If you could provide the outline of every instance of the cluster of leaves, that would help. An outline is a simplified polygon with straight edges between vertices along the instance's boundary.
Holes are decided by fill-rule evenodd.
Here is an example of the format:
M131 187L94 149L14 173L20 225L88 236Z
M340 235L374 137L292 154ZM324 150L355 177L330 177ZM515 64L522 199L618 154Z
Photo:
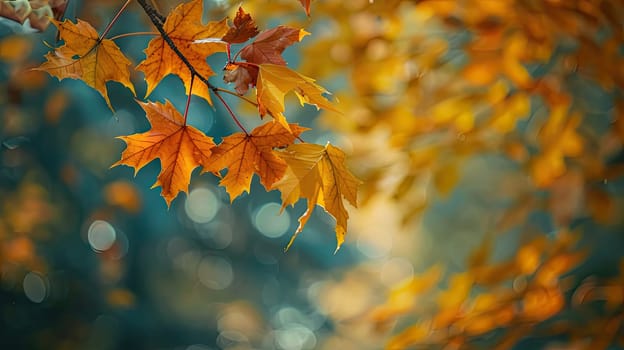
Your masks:
M597 290L608 290L610 309L601 314L586 314L600 326L588 327L573 321L579 312L572 298L584 284L575 284L585 278L596 250L589 249L582 255L575 244L562 244L552 256L546 246L556 246L568 231L579 231L595 245L602 245L593 229L584 233L579 221L595 223L601 230L622 232L621 154L624 144L622 104L623 8L620 1L573 2L545 1L419 1L353 2L325 1L316 4L312 20L328 20L333 30L305 49L306 56L323 57L323 61L303 62L302 72L316 76L344 75L351 83L339 96L346 113L340 122L327 118L327 123L351 140L354 149L352 160L364 179L362 209L393 207L410 235L430 234L418 226L423 213L431 216L446 200L450 207L485 209L475 212L488 216L473 239L492 234L503 241L519 233L522 238L518 251L538 251L531 259L537 268L524 270L515 264L530 264L514 258L502 263L477 258L465 272L440 272L430 280L435 307L429 308L418 287L398 287L401 292L392 292L382 315L375 311L373 319L380 329L400 334L387 347L392 348L418 347L427 348L449 344L462 348L487 348L499 339L504 349L528 336L545 337L553 335L573 341L581 336L596 349L617 341L622 324L612 311L622 310L621 289L599 286ZM478 185L482 193L475 195L464 190L468 183L488 181L492 172L505 180L497 183ZM494 168L479 171L482 181L464 171L477 159ZM539 280L542 270L556 276L546 288ZM500 325L492 325L497 311L511 309ZM480 273L492 269L497 282L487 281ZM527 283L519 290L508 287L516 279ZM535 216L546 216L550 224L536 223ZM580 265L586 268L582 274L569 278ZM603 335L599 328L607 323L611 331ZM622 277L615 276L605 284L611 286ZM549 244L533 238L547 235ZM396 248L408 257L413 251ZM491 164L503 164L509 168L497 169ZM432 287L449 283L448 289ZM567 322L548 324L557 319ZM371 223L371 231L379 228Z
M201 0L194 0L180 5L165 17L144 1L139 2L158 31L145 50L146 58L135 68L144 73L148 97L163 78L170 74L178 76L183 82L188 99L184 115L177 111L170 102L139 102L151 125L151 129L143 133L119 137L128 144L117 164L131 166L136 172L155 159L160 159L161 171L154 186L162 187L161 193L168 205L181 192L187 192L193 170L201 166L202 172L210 172L221 178L220 184L226 189L232 201L244 192L249 192L252 178L255 173L266 190L278 189L282 194L283 208L305 197L309 208L301 217L297 234L301 231L315 206L319 205L336 218L337 248L344 242L348 217L343 198L355 206L358 181L345 166L345 154L330 143L324 146L304 143L299 135L307 129L288 122L285 116L284 96L292 91L301 102L334 111L338 110L322 95L328 93L312 79L289 68L282 56L283 51L309 33L297 28L282 26L260 32L250 14L240 8L231 24L227 19L202 24L203 5ZM132 64L112 39L105 38L112 25L128 5L128 0L101 35L86 21L53 21L64 44L46 55L47 61L38 68L60 79L80 79L100 93L112 110L106 87L108 81L118 82L135 93L128 67ZM187 123L188 107L193 94L212 104L211 92L224 105L233 120L242 131L223 138L219 144L215 144L212 138ZM260 118L269 115L274 119L248 132L222 97L222 93L232 94L257 107ZM226 52L228 57L223 80L235 84L236 93L213 86L207 79L216 74L205 60L216 52ZM254 39L232 56L231 45L246 43ZM243 96L251 86L255 92L255 101Z

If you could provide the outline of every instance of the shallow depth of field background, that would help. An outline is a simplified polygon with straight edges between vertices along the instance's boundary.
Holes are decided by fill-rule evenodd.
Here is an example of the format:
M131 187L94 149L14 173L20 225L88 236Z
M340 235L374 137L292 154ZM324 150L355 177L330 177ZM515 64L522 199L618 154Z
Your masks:
M250 194L231 202L212 174L194 175L188 195L178 197L168 210L157 189L150 189L159 171L158 161L148 165L134 177L132 168L109 166L118 160L124 144L114 137L145 131L149 126L136 100L146 93L142 73L133 73L137 97L117 83L107 84L114 112L110 111L99 94L78 80L59 81L31 68L38 66L49 47L57 45L53 25L42 33L29 33L16 23L0 20L0 345L7 349L376 349L380 348L517 349L624 349L624 178L624 103L621 98L624 76L622 28L608 24L624 17L622 6L600 13L611 1L585 7L600 20L559 8L557 1L502 1L479 8L479 1L340 1L313 1L309 20L297 0L250 1L241 3L264 30L281 24L304 28L313 34L284 52L289 65L331 90L344 114L323 112L287 99L287 119L314 129L303 136L307 142L337 144L347 152L352 170L363 182L360 208L350 208L349 232L343 247L335 254L334 220L319 208L289 251L283 252L306 206L302 203L281 212L278 192L267 193L255 180ZM237 131L223 108L193 97L189 116L191 124L215 138ZM119 8L122 1L71 1L65 17L86 19L101 31ZM149 30L149 21L136 3L120 18L110 35ZM171 75L148 98L171 102L181 111L187 99L180 81ZM115 40L134 64L140 62L149 37L136 36ZM233 16L239 2L205 1L207 20ZM253 111L230 95L226 97L249 128L261 122ZM208 59L217 72L227 62L223 53ZM175 0L159 1L163 13L175 6ZM210 80L227 87L218 75Z

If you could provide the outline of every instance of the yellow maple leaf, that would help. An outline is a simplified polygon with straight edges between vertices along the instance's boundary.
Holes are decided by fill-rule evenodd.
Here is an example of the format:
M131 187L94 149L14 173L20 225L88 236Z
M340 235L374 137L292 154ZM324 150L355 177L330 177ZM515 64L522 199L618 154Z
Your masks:
M217 22L210 22L206 25L202 24L203 0L195 0L177 6L168 16L163 26L164 30L175 45L197 72L205 78L215 75L205 58L217 52L225 52L227 46L222 42L210 42L196 43L196 40L211 38L221 39L228 31L227 18ZM166 76L170 74L175 74L183 81L187 95L191 94L191 83L192 73L183 61L169 46L161 35L151 40L145 52L147 58L138 65L137 69L144 72L147 85L146 96L150 94L159 82ZM205 99L211 103L208 87L204 84L194 84L192 93Z
M282 179L272 186L281 192L282 208L292 205L301 198L305 198L307 202L307 210L299 219L299 226L286 248L290 247L309 219L316 204L322 207L336 219L336 227L337 251L344 241L344 236L347 230L348 213L343 202L344 197L353 207L357 206L357 188L360 182L345 166L345 156L344 152L328 143L325 147L320 145L303 143L305 144L295 144L275 153L287 163L288 167Z
M307 129L294 124L290 125L291 132L287 130L278 123L272 121L255 128L249 135L238 133L225 137L221 143L213 150L207 166L204 167L203 172L217 172L227 168L227 174L219 183L226 188L232 201L244 192L249 193L251 180L254 173L258 174L261 182L268 191L284 174L287 167L286 163L272 152L273 147L284 147L292 143L299 134Z
M321 94L329 92L326 89L316 84L314 79L308 77L298 73L285 66L270 64L260 64L257 83L257 97L260 115L270 114L281 124L286 128L290 128L283 114L285 110L284 101L285 94L293 90L302 105L305 103L314 105L318 108L322 108L338 112L338 110Z
M144 110L152 128L144 133L118 137L128 145L121 155L121 159L111 166L126 165L134 168L136 174L144 166L157 158L160 158L161 170L156 182L152 187L162 187L161 194L169 206L172 200L181 192L188 192L188 188L192 171L200 165L205 166L215 145L211 138L195 128L185 124L184 118L168 100L164 105L160 103L139 103Z
M87 22L78 19L76 25L68 20L62 22L52 21L59 31L60 37L66 44L45 55L47 61L35 69L45 71L61 80L66 78L79 79L98 91L104 98L108 106L113 110L107 94L106 81L117 81L129 89L135 94L134 88L131 82L128 67L131 63L112 40L106 39L99 40L99 36L96 30Z

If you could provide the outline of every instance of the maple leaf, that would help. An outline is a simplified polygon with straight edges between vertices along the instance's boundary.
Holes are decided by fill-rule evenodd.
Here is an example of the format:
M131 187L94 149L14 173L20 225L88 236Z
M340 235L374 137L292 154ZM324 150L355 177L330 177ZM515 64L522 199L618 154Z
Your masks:
M224 42L214 41L200 41L200 39L213 38L220 38L228 32L227 18L217 22L209 22L206 26L202 24L203 0L195 0L177 6L166 19L163 28L167 35L196 71L205 78L216 75L206 61L207 57L218 52L225 52L226 46ZM192 73L182 60L165 41L161 35L152 39L145 51L146 59L136 67L145 73L145 79L147 83L146 96L151 94L158 83L166 76L170 74L175 74L184 82L186 95L192 93L205 99L211 103L208 87L204 84L198 84L191 89Z
M285 96L289 91L294 91L301 104L307 103L317 106L315 107L340 112L321 94L329 92L322 87L316 84L314 79L310 78L292 70L285 66L270 64L260 64L257 82L257 97L260 115L262 116L268 113L284 126L288 128L288 124L283 114L285 110L284 101Z
M112 40L106 39L99 40L99 36L96 30L87 22L78 19L76 25L68 20L61 22L52 20L53 24L58 28L60 37L66 44L45 55L47 61L35 69L45 71L61 80L67 78L83 80L88 85L97 90L104 98L108 106L112 110L111 104L107 94L106 81L117 81L135 93L134 88L131 82L128 67L131 63Z
M307 16L310 16L310 8L311 0L300 0L300 2L304 8L305 11Z
M235 82L235 89L241 95L246 93L250 86L256 86L259 70L258 65L267 63L279 65L287 65L281 55L287 46L299 41L309 33L301 29L283 26L279 26L270 30L264 31L258 36L254 42L244 47L239 53L243 59L250 63L243 62L239 63L232 62L225 66L224 81L228 83Z
M233 25L223 37L222 40L229 43L234 44L239 43L243 43L252 38L256 36L259 32L257 27L254 21L250 15L244 11L242 7L239 7L236 15L233 21Z
M212 138L207 136L202 132L191 126L185 124L184 118L168 100L165 104L151 102L145 103L138 102L144 110L152 128L144 133L118 137L128 145L121 155L121 159L111 166L126 165L134 168L136 174L142 167L159 157L161 165L161 170L156 182L153 187L162 187L161 194L169 206L172 200L181 192L187 192L192 172L198 165L206 166L212 150L215 146Z
M228 167L227 175L220 180L220 185L224 186L229 194L232 201L244 192L249 193L252 176L255 172L260 178L260 182L267 190L271 189L272 185L284 175L287 167L286 163L271 151L276 147L284 147L291 144L299 134L309 129L294 124L290 124L290 131L275 122L268 122L254 129L251 134L237 133L223 138L222 142L212 150L212 154L208 161L208 165L204 167L203 172L218 172Z
M286 48L294 43L302 40L306 35L311 34L304 30L285 26L279 26L275 28L261 32L253 42L241 49L240 56L247 61L257 64L269 63L279 65L287 65L281 54Z
M282 208L293 204L301 198L307 199L307 210L299 219L299 226L287 246L286 251L291 246L297 236L302 230L310 217L315 205L323 206L324 210L336 219L336 227L337 251L344 241L344 236L347 230L348 213L345 208L343 198L356 208L357 204L357 188L360 182L345 166L345 156L344 152L328 143L325 147L320 145L303 143L290 145L286 149L274 152L287 163L288 167L283 177L273 185L273 189L277 189L281 192Z

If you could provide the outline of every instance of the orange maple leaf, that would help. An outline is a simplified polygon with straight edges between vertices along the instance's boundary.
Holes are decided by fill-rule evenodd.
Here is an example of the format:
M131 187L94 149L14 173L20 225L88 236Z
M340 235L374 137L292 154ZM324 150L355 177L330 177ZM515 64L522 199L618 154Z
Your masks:
M290 69L285 66L270 64L260 64L257 82L257 98L260 115L270 114L280 123L288 128L288 123L282 112L285 112L284 99L285 95L290 91L294 91L301 104L307 103L317 106L315 107L340 112L321 94L328 93L326 89L316 84L314 79L310 78Z
M195 42L200 39L215 38L219 39L228 32L227 18L217 22L210 22L206 25L202 24L203 0L194 0L176 7L167 18L163 26L164 30L177 48L200 75L206 78L216 74L206 62L206 57L218 52L225 52L227 46L222 42ZM192 72L160 35L151 40L145 52L147 58L136 67L145 73L145 79L147 83L146 96L150 94L159 82L166 76L170 74L175 74L183 81L187 96L191 93ZM192 88L192 93L205 99L211 103L208 87L204 84L197 84Z
M241 49L240 54L242 58L249 62L257 64L270 63L280 65L287 64L281 55L286 48L294 43L302 40L306 35L311 34L304 30L286 26L279 26L275 28L261 32L253 42Z
M135 93L134 88L131 82L128 67L131 63L112 40L106 39L99 40L99 36L96 30L87 22L77 19L77 25L68 20L62 22L52 21L59 31L60 37L66 44L45 55L47 61L35 69L45 71L61 80L66 78L79 79L98 91L104 98L108 106L113 110L107 94L106 81L117 81Z
M151 102L145 103L138 102L146 112L146 116L152 127L147 132L120 137L128 146L123 152L120 160L112 166L126 165L134 168L136 174L142 167L159 157L161 165L161 170L156 182L152 188L158 186L162 187L161 194L169 206L172 200L181 192L187 192L192 172L198 166L206 166L212 150L215 146L213 140L202 132L191 126L185 124L184 118L168 100L165 104Z
M207 166L204 167L203 172L218 172L228 167L227 175L220 180L220 185L224 186L229 194L232 201L244 192L249 193L252 176L255 172L260 178L260 182L268 190L284 175L287 165L282 159L273 154L272 149L276 147L284 147L291 144L299 134L309 129L293 124L289 125L291 132L276 122L268 122L254 129L249 135L238 133L225 137L221 143L213 150Z
M328 143L325 147L320 145L303 143L305 144L294 144L281 151L274 152L287 163L288 167L282 179L274 184L273 188L281 191L282 208L295 203L301 198L305 198L307 202L307 210L299 219L299 226L286 248L287 249L291 246L297 236L303 229L316 205L323 207L325 211L336 219L336 227L337 251L342 244L347 230L348 213L343 202L343 198L356 208L357 204L357 187L361 183L345 166L345 156L344 152Z
M240 6L233 21L233 26L229 28L228 32L223 36L222 40L232 44L237 43L243 43L252 38L256 36L259 32L257 27L254 21L250 15L244 11Z

